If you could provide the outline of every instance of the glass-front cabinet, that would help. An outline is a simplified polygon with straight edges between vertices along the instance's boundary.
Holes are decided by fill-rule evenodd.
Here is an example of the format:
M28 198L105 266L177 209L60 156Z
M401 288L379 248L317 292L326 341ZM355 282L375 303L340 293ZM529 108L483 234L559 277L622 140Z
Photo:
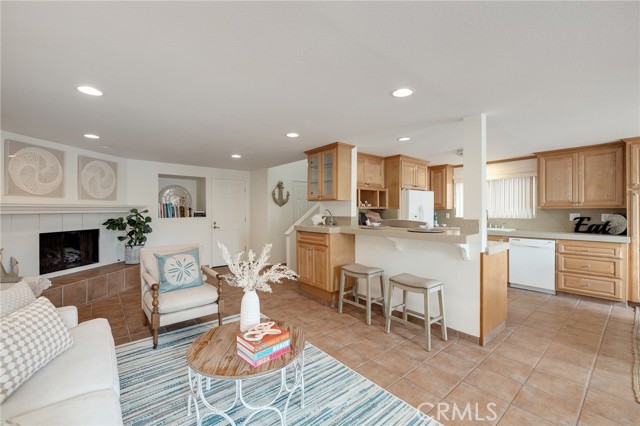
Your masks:
M335 170L334 165L335 153L335 149L331 149L322 153L323 186L323 199L332 199L334 192L334 172Z
M338 142L304 152L308 157L308 201L333 200L350 200L351 192L351 152L354 146Z
M320 200L320 183L321 179L320 170L321 170L320 163L320 153L316 153L308 156L308 200Z

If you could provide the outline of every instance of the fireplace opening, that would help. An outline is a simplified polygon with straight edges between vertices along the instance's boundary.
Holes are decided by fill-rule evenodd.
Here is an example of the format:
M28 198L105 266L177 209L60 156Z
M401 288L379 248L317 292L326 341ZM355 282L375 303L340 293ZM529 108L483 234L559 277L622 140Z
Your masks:
M39 246L40 274L44 274L83 266L99 262L99 229L94 229L90 230L81 230L46 233L39 234Z

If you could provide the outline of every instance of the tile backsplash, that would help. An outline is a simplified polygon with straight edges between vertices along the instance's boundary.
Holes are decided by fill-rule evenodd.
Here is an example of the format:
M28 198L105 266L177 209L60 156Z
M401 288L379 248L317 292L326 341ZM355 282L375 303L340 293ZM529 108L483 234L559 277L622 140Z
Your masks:
M511 219L489 218L494 227L500 227L504 222L504 227L526 230L569 232L573 232L575 223L569 220L569 213L578 213L582 216L592 217L590 223L602 223L600 215L610 213L620 214L626 217L626 209L537 209L535 218L531 219ZM457 226L464 220L461 218L454 218L454 210L435 210L440 223L444 223L450 226ZM446 219L446 213L450 213L450 218Z

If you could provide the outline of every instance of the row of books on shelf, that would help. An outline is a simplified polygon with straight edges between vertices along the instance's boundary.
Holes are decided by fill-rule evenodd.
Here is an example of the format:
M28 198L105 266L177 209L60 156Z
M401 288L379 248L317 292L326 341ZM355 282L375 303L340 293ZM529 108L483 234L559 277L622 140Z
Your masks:
M276 334L266 334L259 340L247 340L244 333L237 334L237 355L255 369L268 362L276 359L290 352L290 336L288 330L282 328L275 324L269 329L280 332Z
M176 206L170 203L158 203L158 218L167 218L190 217L205 217L205 211L198 211L194 210L190 207L180 206Z

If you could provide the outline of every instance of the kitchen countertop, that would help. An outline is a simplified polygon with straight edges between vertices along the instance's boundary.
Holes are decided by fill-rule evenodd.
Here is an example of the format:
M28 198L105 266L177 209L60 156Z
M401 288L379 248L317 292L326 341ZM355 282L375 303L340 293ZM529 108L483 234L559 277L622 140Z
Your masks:
M407 228L364 229L357 226L296 225L295 230L302 231L328 234L345 233L359 235L382 236L380 237L411 239L447 243L466 244L480 241L480 234L461 234L460 228L454 229L443 228L445 232L441 233L427 233L409 232ZM605 242L629 244L631 239L627 236L608 235L554 231L518 230L508 231L492 230L487 232L487 235L498 236L560 240L572 240ZM491 243L486 250L489 255L509 248L495 245L497 246L490 247Z
M627 236L609 235L598 234L580 233L556 231L547 231L519 230L517 229L513 231L504 231L494 230L486 232L488 235L514 237L531 238L548 239L555 240L559 239L564 240L576 240L587 241L608 242L629 244L631 239Z
M300 231L330 234L337 233L342 233L359 235L376 236L390 238L396 238L429 241L445 243L466 244L480 242L480 234L461 234L460 229L454 229L440 228L445 231L441 233L431 233L409 232L407 228L389 228L377 229L373 228L369 229L364 229L358 226L295 225L295 230Z

